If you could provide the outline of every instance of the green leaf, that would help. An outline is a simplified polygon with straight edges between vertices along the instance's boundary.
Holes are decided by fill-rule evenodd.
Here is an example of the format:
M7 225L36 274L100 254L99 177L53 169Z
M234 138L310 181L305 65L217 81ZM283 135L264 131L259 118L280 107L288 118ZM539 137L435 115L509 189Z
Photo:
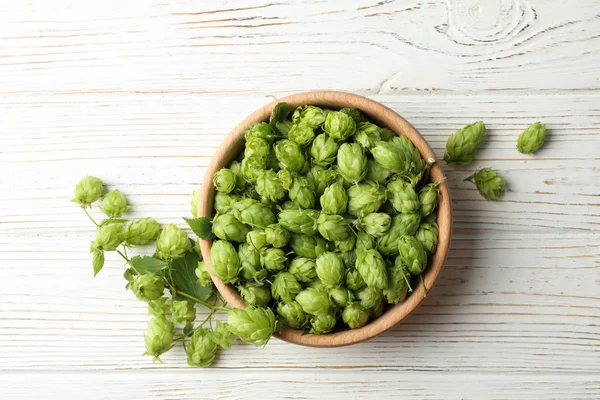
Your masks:
M100 227L105 226L110 224L119 223L124 223L128 221L127 219L117 218L109 218L101 221L99 225Z
M193 332L194 328L194 326L192 322L187 322L184 327L183 331L184 335L188 336Z
M212 232L212 221L209 217L191 218L187 218L183 218L193 231L200 239L207 240L211 240L215 239L215 236Z
M134 276L136 275L135 271L131 268L127 268L129 269L126 269L123 275L124 277L128 282L132 282L134 280Z
M104 256L104 252L101 250L95 250L93 253L92 262L94 274L95 277L100 271L103 268L105 260Z
M130 261L130 263L135 270L141 274L156 274L160 275L162 270L167 266L166 262L155 257L147 256L138 256L133 257Z
M184 257L172 260L169 263L169 267L166 278L169 284L174 287L176 291L180 291L204 301L208 300L212 295L212 291L209 287L202 286L198 283L195 271L200 260L197 254L193 251L188 251ZM177 294L173 297L177 300L183 300L194 301L186 297Z
M291 107L288 103L284 102L278 102L273 109L270 119L269 124L275 130L277 123L282 121L288 116L291 111Z

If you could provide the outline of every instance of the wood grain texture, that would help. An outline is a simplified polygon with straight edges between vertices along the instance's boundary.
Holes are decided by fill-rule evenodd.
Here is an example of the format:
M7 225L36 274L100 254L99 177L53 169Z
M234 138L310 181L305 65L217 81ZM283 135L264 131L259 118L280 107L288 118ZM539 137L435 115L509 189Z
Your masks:
M374 398L407 397L419 399L600 399L600 156L600 2L593 0L453 0L443 1L393 0L321 1L213 0L148 2L108 0L102 1L0 2L0 345L0 397L8 399L49 397L86 398ZM454 234L448 261L435 289L415 314L394 329L366 343L342 349L310 349L272 340L264 350L240 343L222 354L212 370L188 370L181 347L173 350L161 365L141 356L147 315L144 305L123 289L122 261L110 253L105 270L93 280L88 247L94 231L81 211L69 202L74 184L85 174L97 175L126 194L134 210L128 216L149 216L184 227L181 217L189 214L189 193L200 186L210 159L228 132L246 115L270 101L267 94L283 95L314 89L339 89L367 95L404 116L422 133L439 158L448 136L467 123L483 119L490 131L472 166L444 166L454 205ZM507 180L509 189L500 202L486 202L464 178L480 167L494 166ZM536 119L548 124L548 144L532 158L515 152L517 134Z

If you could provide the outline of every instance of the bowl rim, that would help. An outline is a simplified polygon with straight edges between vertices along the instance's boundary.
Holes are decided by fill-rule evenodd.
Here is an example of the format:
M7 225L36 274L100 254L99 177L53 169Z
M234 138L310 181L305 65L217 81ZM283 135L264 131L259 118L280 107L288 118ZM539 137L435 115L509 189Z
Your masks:
M368 115L370 119L383 126L389 128L397 134L401 133L407 136L426 160L432 158L436 160L431 169L432 182L443 180L440 186L440 200L438 209L439 242L436 252L431 259L427 270L423 278L427 292L421 284L401 303L388 308L385 313L361 328L326 334L316 335L285 327L279 332L275 332L273 336L291 343L313 347L331 347L351 345L370 339L390 329L408 317L423 301L426 294L430 292L441 272L448 254L452 231L452 207L447 182L445 175L435 154L422 135L406 120L396 112L376 101L356 94L336 91L311 91L293 94L280 99L279 102L288 102L293 109L302 105L312 105L340 109L346 107L356 108ZM244 147L243 132L255 123L268 120L277 101L273 101L253 112L233 128L213 156L206 171L201 191L198 195L198 217L212 217L214 189L212 182L214 173L234 160ZM232 285L224 284L221 279L211 274L215 286L230 306L237 308L246 308L245 304L238 292ZM207 267L210 271L210 249L213 241L200 240L201 251Z

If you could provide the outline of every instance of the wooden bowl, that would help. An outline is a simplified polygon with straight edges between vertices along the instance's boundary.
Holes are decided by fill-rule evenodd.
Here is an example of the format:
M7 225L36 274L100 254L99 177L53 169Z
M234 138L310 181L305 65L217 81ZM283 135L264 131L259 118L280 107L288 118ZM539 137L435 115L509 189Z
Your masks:
M381 126L389 128L395 132L405 134L419 150L424 159L436 158L434 153L420 133L402 117L382 104L364 97L348 93L331 91L313 91L291 95L280 100L288 103L294 108L304 105L313 105L335 109L350 107L359 109ZM274 336L286 341L301 345L316 347L329 347L351 345L371 338L391 328L402 321L420 305L424 298L424 288L420 283L405 301L388 309L383 315L359 329L351 329L340 332L318 335L308 334L286 327ZM229 164L244 148L243 132L256 122L268 121L276 101L257 110L236 126L224 141L213 157L207 170L198 203L199 217L213 217L213 205L214 187L212 183L215 172ZM440 185L441 196L438 210L439 242L436 253L430 259L430 263L423 278L428 291L432 288L441 271L448 253L451 236L452 217L451 202L446 181ZM245 304L236 289L231 285L224 284L218 277L212 276L214 284L231 307L245 308ZM210 269L210 255L211 241L200 241L201 249L206 265ZM431 170L431 180L437 181L445 177L440 165L436 161Z

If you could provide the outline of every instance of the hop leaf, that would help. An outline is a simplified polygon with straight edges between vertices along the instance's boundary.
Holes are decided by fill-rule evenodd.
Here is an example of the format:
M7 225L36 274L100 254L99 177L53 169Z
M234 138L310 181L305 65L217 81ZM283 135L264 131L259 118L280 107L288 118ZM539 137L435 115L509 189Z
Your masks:
M444 155L444 160L448 163L455 163L461 166L466 165L472 162L475 153L483 141L486 129L484 123L479 121L472 124L468 125L449 137L446 146L446 152Z
M92 262L94 274L95 277L100 271L103 268L105 259L104 257L104 253L102 250L96 249L97 250L93 250L92 257Z
M86 176L77 183L74 192L74 198L72 201L79 204L83 207L88 207L97 200L101 197L104 190L103 182L98 178L91 176Z
M505 186L505 181L497 172L490 168L483 168L464 180L474 182L481 196L489 200L497 200L503 193Z
M259 346L265 346L275 329L275 317L270 308L247 307L246 309L233 309L228 312L228 322L229 330L239 337L243 341Z
M517 144L517 150L522 153L531 155L540 149L543 145L545 141L546 137L546 126L539 122L535 122L529 126L526 130L521 133L518 139Z

